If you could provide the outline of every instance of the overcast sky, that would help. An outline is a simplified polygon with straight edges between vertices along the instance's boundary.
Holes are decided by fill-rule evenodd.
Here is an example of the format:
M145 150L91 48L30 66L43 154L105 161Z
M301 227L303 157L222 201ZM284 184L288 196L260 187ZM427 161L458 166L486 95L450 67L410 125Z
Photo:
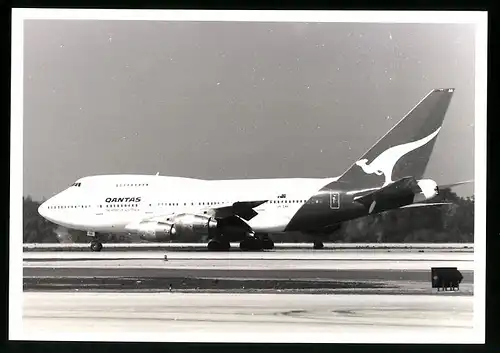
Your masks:
M186 22L25 20L24 45L24 194L37 199L48 198L83 176L122 173L155 174L213 179L299 177L327 177L339 175L433 88L452 87L456 90L426 174L441 184L474 178L474 29L471 25L290 23ZM472 186L456 190L461 194L472 194Z

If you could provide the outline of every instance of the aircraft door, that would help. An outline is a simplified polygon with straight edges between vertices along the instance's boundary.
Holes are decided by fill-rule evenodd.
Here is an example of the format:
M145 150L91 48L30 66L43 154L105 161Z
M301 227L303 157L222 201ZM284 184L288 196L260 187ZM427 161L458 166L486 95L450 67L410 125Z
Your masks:
M331 191L330 194L330 208L333 209L339 209L340 207L340 193L338 192Z

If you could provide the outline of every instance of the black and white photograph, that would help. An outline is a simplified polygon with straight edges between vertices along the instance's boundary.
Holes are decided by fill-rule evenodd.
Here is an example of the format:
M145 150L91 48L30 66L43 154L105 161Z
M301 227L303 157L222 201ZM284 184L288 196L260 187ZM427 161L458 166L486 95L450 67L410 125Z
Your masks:
M9 338L14 340L61 341L355 343L485 343L486 157L486 118L487 12L254 11L14 9L12 15L12 68Z

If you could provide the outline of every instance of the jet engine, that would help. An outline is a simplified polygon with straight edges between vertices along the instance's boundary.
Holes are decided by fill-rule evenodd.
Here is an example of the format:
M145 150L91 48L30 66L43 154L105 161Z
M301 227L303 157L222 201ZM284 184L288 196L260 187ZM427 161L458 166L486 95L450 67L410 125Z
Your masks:
M134 231L139 234L140 238L147 241L154 242L165 242L170 240L172 232L173 224L171 223L147 221L149 222L142 222L134 227L128 227L129 229Z
M218 226L217 220L211 217L192 214L180 214L161 221L147 221L136 224L132 224L126 227L127 230L138 233L141 239L152 242L164 242L176 239L188 238L193 236L197 237L210 236L215 232Z
M413 202L420 202L429 200L433 198L439 194L439 190L438 186L436 182L430 179L422 179L417 182L419 186L422 191L416 194L415 194Z
M171 231L172 235L180 238L191 235L204 236L209 236L213 234L216 230L218 226L218 221L211 217L204 216L192 214L181 214L173 217L173 226Z

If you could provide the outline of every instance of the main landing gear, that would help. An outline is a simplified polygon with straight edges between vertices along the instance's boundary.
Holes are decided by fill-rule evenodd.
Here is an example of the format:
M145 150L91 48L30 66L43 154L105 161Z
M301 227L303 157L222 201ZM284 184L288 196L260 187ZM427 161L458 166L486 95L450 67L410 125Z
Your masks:
M314 242L313 249L320 250L318 249L323 249L324 247L324 245L322 241L316 240Z
M274 243L267 234L261 235L257 235L249 234L245 239L240 242L240 250L245 251L255 251L270 250L274 249ZM228 240L223 238L215 238L210 240L207 247L209 251L228 251L230 248L230 244Z
M209 251L228 251L230 248L230 242L224 239L213 239L211 240L210 240L207 247Z
M274 243L267 234L260 236L255 235L253 236L249 236L240 242L240 249L243 251L255 251L270 250L274 249Z

